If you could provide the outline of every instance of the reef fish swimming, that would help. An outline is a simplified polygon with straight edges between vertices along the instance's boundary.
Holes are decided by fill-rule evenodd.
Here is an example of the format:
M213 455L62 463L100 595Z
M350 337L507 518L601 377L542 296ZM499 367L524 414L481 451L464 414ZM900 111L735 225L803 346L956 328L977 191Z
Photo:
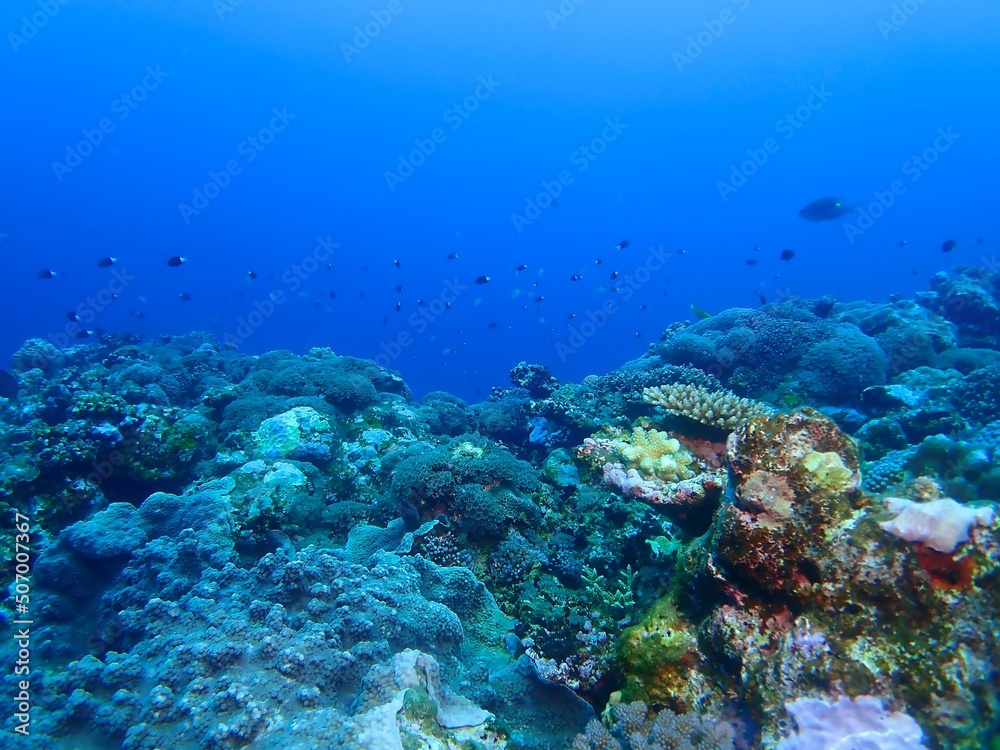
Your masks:
M835 220L852 211L853 207L847 205L835 198L822 198L807 205L798 212L799 216L804 219L815 222L822 222Z

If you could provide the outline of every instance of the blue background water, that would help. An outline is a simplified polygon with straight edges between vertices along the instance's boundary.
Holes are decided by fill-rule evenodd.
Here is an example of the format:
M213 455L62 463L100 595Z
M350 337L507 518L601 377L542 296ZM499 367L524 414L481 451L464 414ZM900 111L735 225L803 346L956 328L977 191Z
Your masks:
M993 0L913 3L905 24L891 30L892 3L723 0L676 3L584 1L578 5L554 2L409 2L363 2L70 0L65 5L7 0L0 9L2 116L0 352L6 357L29 336L60 338L69 312L107 288L114 271L95 267L100 256L116 256L128 285L87 327L154 334L201 329L239 336L239 323L274 294L280 303L238 345L247 352L329 346L339 353L391 360L416 391L447 389L471 399L506 380L506 370L522 359L549 364L560 379L607 371L641 352L670 322L691 317L690 302L709 310L759 304L757 294L880 299L925 288L929 275L958 263L991 262L1000 232L996 209L1000 151L995 134L1000 111L1000 10ZM869 230L849 243L841 220L816 225L797 218L798 208L827 194L865 205L899 179L907 189ZM635 271L660 245L673 256L627 299L611 291L610 271ZM772 137L778 150L725 201L717 183ZM564 169L573 177L552 206L517 231L512 218ZM178 210L232 159L241 171L197 216ZM392 190L385 175L439 127L434 153ZM318 236L338 243L329 272L324 264L296 285L288 274L313 253ZM908 160L934 145L940 127L960 136L917 181ZM71 171L55 167L105 117L111 122L103 141ZM617 312L571 353L572 330L610 298ZM465 288L444 315L411 321L419 297L430 304L455 282ZM271 122L275 107L295 116L259 153L241 143ZM626 128L592 160L578 152L616 119ZM363 49L347 49L373 13L392 19ZM500 84L462 119L453 108L476 94L481 76ZM808 104L814 88L827 98L790 130L785 116ZM32 13L51 15L32 38L17 36ZM146 80L145 100L130 109L119 98ZM191 258L178 270L164 265L171 254ZM43 267L64 273L51 281L36 278ZM798 254L790 264L777 259L786 246ZM939 246L950 237L959 243L947 256ZM160 83L147 76L147 67L168 74ZM400 333L409 345L390 358Z

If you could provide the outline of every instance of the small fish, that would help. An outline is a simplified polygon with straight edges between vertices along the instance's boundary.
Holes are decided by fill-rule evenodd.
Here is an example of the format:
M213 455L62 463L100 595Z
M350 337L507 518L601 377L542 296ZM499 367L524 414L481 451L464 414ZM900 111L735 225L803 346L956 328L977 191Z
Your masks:
M753 258L745 260L745 264L749 266L754 266L758 265L758 260Z
M455 260L459 259L459 254L457 253L449 253L447 257L448 260Z
M572 320L576 318L576 314L574 313L569 313L568 318L568 319Z
M644 310L648 309L648 306L644 303L642 304L640 304L639 308L640 310Z
M640 331L636 331L634 336L636 339L640 339L641 337L641 333Z
M518 272L522 272L528 268L527 264L522 264L517 266L515 270Z
M822 222L835 220L855 209L834 198L822 198L807 205L798 212L799 216L804 219L815 222Z
M758 245L753 248L753 252L760 252L760 248L761 249Z
M0 370L0 398L4 398L8 400L13 400L17 397L19 389L19 385L15 376L5 370Z
M178 298L183 301L190 301L192 298L191 294L187 292L182 292L178 294Z
M699 319L707 319L713 316L703 309L691 303L690 308L691 312Z
M79 322L80 318L78 314L73 311L69 311L66 316L70 322Z
M578 281L583 279L582 275L576 274L572 274L570 278L571 281Z
M496 329L498 327L498 323L494 321L488 324L488 328L492 329Z
M100 259L97 263L98 268L108 268L114 265L118 260L118 258L108 256Z
M84 339L89 337L95 335L96 331L94 330L81 330L73 334L75 338L80 339Z
M403 285L401 284L396 284L395 287L395 291L398 292L402 292L403 290Z
M187 262L188 260L187 258L179 256L171 256L166 262L167 265L171 267L178 267Z
M898 246L898 247L902 248L906 246L908 241L904 239L899 241Z
M941 250L946 253L950 252L957 246L957 241L949 239L941 245Z
M767 302L766 298L763 293L762 293L758 291L757 294L759 298L761 306L762 305L763 306L767 304Z
M486 275L481 275L475 279L475 283L481 285L488 283L490 281L490 277Z
M619 251L627 248L630 244L628 240L623 240L617 244L614 248L614 250Z
M424 307L426 303L425 302L423 299L418 299L417 301L417 305L420 307Z
M535 297L534 301L539 303L543 301L545 299L543 295L539 295Z
M331 299L335 299L336 297L336 293L335 291L331 291L329 292L329 296Z
M50 279L54 278L59 274L55 271L50 269L41 269L37 274L38 278L43 279Z
M978 237L976 241L976 244L984 244L985 242L985 238L983 237Z
M610 280L614 280L618 278L619 274L619 272L618 271L614 271L610 274L609 278Z
M687 250L682 248L678 250L678 254L686 254Z
M794 258L796 254L792 249L786 249L781 252L780 257L781 261L789 261Z
M599 258L598 257L595 261L595 265L600 265L602 264L602 260Z
M247 274L247 278L251 280L254 280L258 278L258 274L252 270L249 270Z
M398 269L401 268L401 264L399 260L398 259L394 259L393 264L394 262L394 266Z
M401 311L401 302L397 301L395 304L395 310L397 313Z

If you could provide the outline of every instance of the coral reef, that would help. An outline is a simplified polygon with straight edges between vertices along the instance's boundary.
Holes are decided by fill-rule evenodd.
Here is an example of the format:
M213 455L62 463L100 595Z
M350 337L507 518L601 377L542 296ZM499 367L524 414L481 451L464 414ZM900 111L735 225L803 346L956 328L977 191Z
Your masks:
M308 748L431 750L632 750L636 748L780 748L857 746L980 750L1000 736L1000 385L1000 289L991 270L966 268L933 278L931 292L883 303L793 299L670 326L642 357L610 373L561 384L541 365L522 363L480 404L435 391L416 401L398 373L324 349L246 357L199 333L147 341L118 334L62 350L32 339L13 357L17 399L0 399L0 513L26 515L28 532L4 526L0 553L11 581L19 569L14 534L31 533L32 732L39 748ZM16 584L6 591L0 617L10 626L18 617ZM16 695L17 676L8 672L4 689ZM10 638L0 649L13 664Z

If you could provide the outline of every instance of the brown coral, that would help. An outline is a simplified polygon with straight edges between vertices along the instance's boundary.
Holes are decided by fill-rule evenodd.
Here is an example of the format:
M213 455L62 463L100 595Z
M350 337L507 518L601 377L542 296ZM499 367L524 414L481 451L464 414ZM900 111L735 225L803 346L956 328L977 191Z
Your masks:
M699 386L683 384L672 384L643 389L643 400L661 408L668 413L688 418L706 425L730 431L745 423L751 418L770 414L771 410L762 403L739 397L729 391L711 391Z

